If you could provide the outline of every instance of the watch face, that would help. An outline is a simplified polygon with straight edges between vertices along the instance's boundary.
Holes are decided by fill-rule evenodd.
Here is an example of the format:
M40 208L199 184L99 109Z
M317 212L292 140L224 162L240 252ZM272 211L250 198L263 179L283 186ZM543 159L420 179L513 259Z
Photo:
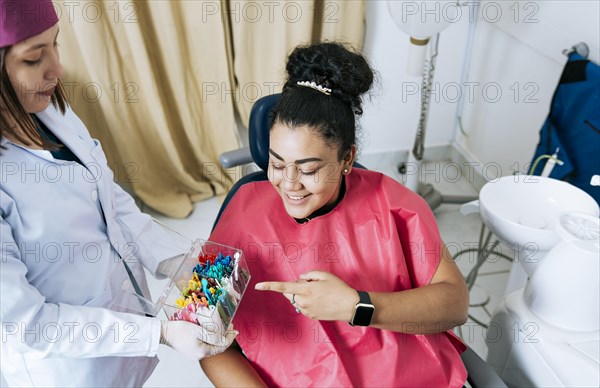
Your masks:
M369 326L375 309L373 305L359 303L356 308L352 323L356 326Z

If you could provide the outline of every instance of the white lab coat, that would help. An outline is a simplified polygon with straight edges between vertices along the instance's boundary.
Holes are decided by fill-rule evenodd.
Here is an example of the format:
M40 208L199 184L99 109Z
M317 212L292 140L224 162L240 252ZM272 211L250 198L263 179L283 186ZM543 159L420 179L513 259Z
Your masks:
M140 310L139 304L119 300L111 286L128 279L121 257L125 258L144 293L148 292L142 265L154 274L160 261L170 256L166 234L153 224L149 216L141 213L130 196L115 184L104 153L98 141L91 138L86 128L70 108L64 116L51 106L36 116L85 164L54 159L48 151L31 150L2 139L5 148L0 155L0 297L0 320L2 325L1 358L1 372L10 386L141 386L151 374L158 361L156 357L159 343L160 321L156 318L124 312Z

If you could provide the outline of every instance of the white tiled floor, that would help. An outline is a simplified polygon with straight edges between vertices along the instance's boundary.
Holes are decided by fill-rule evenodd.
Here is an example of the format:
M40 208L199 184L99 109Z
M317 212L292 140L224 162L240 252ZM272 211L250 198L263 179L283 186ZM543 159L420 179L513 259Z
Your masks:
M476 319L488 324L491 313L503 296L511 263L497 257L490 257L481 268L476 282L471 292L471 306L468 312ZM452 253L456 254L459 250L477 247L481 226L481 220L478 214L461 215L459 205L443 204L434 211L443 238ZM145 385L147 387L173 386L188 387L202 387L211 385L197 365L166 347L161 346L159 357L161 361L154 373ZM200 238L208 237L221 202L216 197L196 204L194 211L187 219L181 220L168 218L154 213L150 210L143 209L159 220L186 236ZM434 162L426 165L424 170L430 173L423 175L425 181L431 183L442 193L448 195L477 195L476 191L466 179L458 178L446 162ZM470 319L462 328L463 340L483 358L487 356L487 348L485 344L485 329ZM457 257L457 264L465 277L475 265L476 253L472 252ZM401 182L401 177L393 165L377 169ZM511 257L509 250L503 247L502 252Z

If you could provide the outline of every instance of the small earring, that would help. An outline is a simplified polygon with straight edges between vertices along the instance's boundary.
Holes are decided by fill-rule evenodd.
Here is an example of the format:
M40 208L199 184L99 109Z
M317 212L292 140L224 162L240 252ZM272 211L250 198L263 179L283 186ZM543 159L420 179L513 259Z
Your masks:
M346 174L348 173L348 169L346 168L344 168L343 173Z

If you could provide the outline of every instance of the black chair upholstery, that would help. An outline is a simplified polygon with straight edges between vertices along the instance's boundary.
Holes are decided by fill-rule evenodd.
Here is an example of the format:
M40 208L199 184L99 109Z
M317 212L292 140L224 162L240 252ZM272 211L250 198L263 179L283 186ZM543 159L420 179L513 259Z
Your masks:
M271 118L271 113L281 96L281 94L273 94L261 98L255 102L250 114L248 131L250 140L249 144L252 157L254 161L263 171L267 171L269 156L269 134Z

